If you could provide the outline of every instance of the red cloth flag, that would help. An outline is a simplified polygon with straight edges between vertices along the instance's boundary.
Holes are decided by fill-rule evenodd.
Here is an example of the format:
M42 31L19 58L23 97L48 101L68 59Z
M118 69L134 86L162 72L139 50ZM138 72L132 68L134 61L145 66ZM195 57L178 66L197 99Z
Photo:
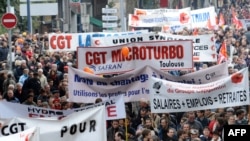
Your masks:
M236 29L239 29L243 27L243 26L242 22L238 19L235 11L233 9L232 12L232 24L236 25Z
M223 62L223 61L227 61L228 59L227 49L225 41L224 41L221 46L218 57L217 64L219 64Z
M219 26L221 26L225 25L224 15L221 13L220 12L219 19Z

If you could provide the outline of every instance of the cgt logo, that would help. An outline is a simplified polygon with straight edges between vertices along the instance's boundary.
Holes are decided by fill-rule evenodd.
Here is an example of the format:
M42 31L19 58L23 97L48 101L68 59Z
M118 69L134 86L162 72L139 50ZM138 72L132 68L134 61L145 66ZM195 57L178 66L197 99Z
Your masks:
M241 73L236 73L232 75L231 78L232 83L238 84L236 83L241 83L243 79L243 74Z
M188 23L190 18L188 14L188 13L183 12L181 13L180 14L180 22L183 24Z
M19 122L21 123L15 123L8 125L0 125L2 126L1 130L1 134L4 136L8 136L8 135L17 133L23 131L24 131L26 123Z
M96 45L100 45L100 40L95 40L94 43Z
M63 49L67 48L69 49L71 48L71 44L72 36L70 35L53 35L50 39L49 43L51 48L55 50L56 49Z

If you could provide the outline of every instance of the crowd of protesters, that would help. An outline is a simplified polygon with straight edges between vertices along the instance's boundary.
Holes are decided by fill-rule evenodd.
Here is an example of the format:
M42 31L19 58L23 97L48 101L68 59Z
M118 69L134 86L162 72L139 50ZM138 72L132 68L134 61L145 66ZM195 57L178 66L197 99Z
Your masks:
M42 35L38 34L31 35L25 32L21 34L17 33L13 33L12 38L12 44L11 48L14 55L12 67L13 69L9 72L8 53L9 49L8 42L8 35L4 34L0 35L0 100L5 100L9 102L18 103L53 109L62 110L76 108L86 105L83 103L73 103L68 101L68 80L67 76L68 66L76 67L76 52L49 52L48 33ZM202 110L179 113L165 113L159 114L151 113L149 103L145 98L136 103L126 103L126 108L127 118L118 120L109 121L107 125L107 141L120 141L124 140L135 141L222 141L222 131L224 125L244 125L249 124L248 114L248 105L223 108ZM230 63L228 67L229 75L250 65L250 29L236 28L235 25L231 24L230 11L232 7L236 9L239 18L249 19L249 14L248 1L237 1L232 0L232 5L227 4L221 7L220 12L226 15L225 25L213 30L205 29L198 29L197 33L200 34L214 33L217 50L218 54L223 43L226 43L228 56ZM217 63L204 62L202 63L195 63L195 71L215 65ZM185 29L183 31L175 34L189 35L193 35L193 30ZM169 71L174 75L183 75L192 71Z

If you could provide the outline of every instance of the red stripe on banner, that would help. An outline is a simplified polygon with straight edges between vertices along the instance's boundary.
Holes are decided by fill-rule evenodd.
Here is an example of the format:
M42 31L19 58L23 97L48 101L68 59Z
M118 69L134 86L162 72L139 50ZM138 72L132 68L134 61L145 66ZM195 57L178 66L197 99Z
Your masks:
M193 60L196 61L200 60L199 57L193 57Z

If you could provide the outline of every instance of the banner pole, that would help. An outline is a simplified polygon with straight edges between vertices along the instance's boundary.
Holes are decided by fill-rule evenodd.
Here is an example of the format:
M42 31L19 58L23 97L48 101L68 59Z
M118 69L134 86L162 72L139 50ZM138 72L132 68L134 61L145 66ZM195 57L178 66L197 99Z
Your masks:
M128 141L128 122L126 117L125 119L125 123L126 123L125 129L126 131L125 130L126 141Z

